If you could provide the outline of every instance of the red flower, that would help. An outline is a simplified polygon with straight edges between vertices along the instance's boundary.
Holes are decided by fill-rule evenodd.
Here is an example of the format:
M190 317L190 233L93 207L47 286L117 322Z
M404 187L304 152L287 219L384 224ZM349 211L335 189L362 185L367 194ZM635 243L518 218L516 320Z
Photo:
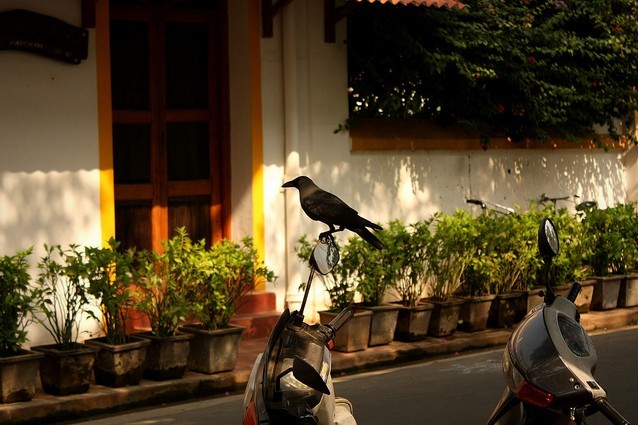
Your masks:
M534 63L535 62L535 58L534 56L530 56L528 59L528 60L530 63Z
M497 108L499 113L503 113L505 110L505 106L502 104L498 104L498 107Z
M592 83L593 88L594 87L598 87L598 83L595 79Z

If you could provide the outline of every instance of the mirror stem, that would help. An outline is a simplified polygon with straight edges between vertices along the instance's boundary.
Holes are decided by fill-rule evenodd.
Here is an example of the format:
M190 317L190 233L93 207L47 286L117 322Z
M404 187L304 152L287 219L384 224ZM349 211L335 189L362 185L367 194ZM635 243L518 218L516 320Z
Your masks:
M314 277L315 270L313 266L310 269L310 273L308 279L304 293L303 299L300 308L299 313L302 317L304 311L307 300L309 294L312 281Z

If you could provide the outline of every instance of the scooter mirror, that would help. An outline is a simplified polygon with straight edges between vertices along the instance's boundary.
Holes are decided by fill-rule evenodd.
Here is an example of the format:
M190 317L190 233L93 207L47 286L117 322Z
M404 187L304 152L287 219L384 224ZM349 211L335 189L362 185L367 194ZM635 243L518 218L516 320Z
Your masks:
M303 359L298 356L295 356L292 369L294 378L311 388L324 394L330 394L330 391L323 379L313 366Z
M556 229L553 223L549 218L544 218L539 226L538 235L538 245L541 256L546 259L550 259L558 254L560 249L558 237Z
M319 242L314 246L310 259L310 263L313 268L321 274L325 275L331 272L334 267L339 261L339 251L337 245L336 245L332 236L328 234L328 236L320 238Z

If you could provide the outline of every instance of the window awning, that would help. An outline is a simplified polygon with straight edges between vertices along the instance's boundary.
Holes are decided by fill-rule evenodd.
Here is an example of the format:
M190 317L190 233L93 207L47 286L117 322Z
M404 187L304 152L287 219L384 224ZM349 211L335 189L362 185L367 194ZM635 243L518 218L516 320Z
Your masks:
M365 3L378 3L383 4L388 3L394 5L400 4L405 5L435 7L439 8L446 7L450 9L454 8L461 9L466 6L460 1L456 0L347 0L343 6L336 7L336 0L324 0L324 21L325 41L329 43L335 42L335 24L345 17L350 9L358 4ZM261 0L262 32L263 37L273 37L273 20L276 15L294 0L274 0Z

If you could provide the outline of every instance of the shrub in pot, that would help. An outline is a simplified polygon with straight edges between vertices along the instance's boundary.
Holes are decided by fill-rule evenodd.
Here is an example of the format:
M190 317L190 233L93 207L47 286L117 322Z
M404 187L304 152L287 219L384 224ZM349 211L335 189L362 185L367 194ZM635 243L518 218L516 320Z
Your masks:
M588 242L593 247L588 257L588 262L598 282L595 286L591 307L597 310L613 309L617 306L621 282L625 275L633 270L638 254L635 242L635 204L621 204L605 209L599 209L593 208L588 210L583 221Z
M147 346L150 344L150 340L128 335L126 331L126 324L129 312L133 304L133 299L131 291L134 254L132 250L121 252L117 241L112 238L108 242L108 247L99 248L93 247L85 248L89 284L88 293L97 300L101 314L97 316L92 310L88 314L98 322L103 336L85 341L86 344L99 348L94 367L96 383L113 387L138 384L142 377L145 363Z
M253 290L256 284L263 282L272 282L275 278L274 273L267 268L259 258L259 254L253 246L252 238L248 237L238 243L225 239L212 245L208 250L202 249L194 254L198 269L198 277L194 283L193 298L200 324L184 326L179 330L193 335L188 362L189 369L205 373L213 373L231 370L235 368L240 337L245 328L229 323L243 297Z
M432 219L406 226L398 220L389 223L386 232L387 236L386 255L393 259L393 270L395 274L392 280L392 287L401 299L395 303L400 304L394 338L397 340L410 341L424 339L427 335L433 304L420 301L430 275L430 267L427 255L428 247L432 240L430 228Z
M167 241L162 241L163 253L152 250L143 250L137 253L136 258L137 265L133 270L135 286L133 292L134 308L149 319L151 331L135 334L152 342L148 345L145 368L143 376L149 379L162 380L181 378L186 371L192 335L178 332L179 327L192 310L195 287L194 282L198 277L197 253L203 249L203 242L193 243L184 228L178 228L175 235Z
M342 249L342 271L346 274L346 279L356 281L356 289L362 297L362 302L356 304L356 308L372 311L372 316L370 328L369 346L384 345L389 343L393 340L398 314L398 306L384 303L387 292L391 288L397 265L392 257L391 250L387 245L392 242L388 240L387 229L378 232L379 239L383 241L386 246L383 250L378 250L359 237L353 237L348 240L348 244Z
M476 250L476 243L478 235L471 216L467 211L457 210L453 215L446 215L437 212L433 217L433 242L429 245L427 253L431 269L432 276L428 283L429 301L435 304L429 326L428 333L433 336L444 336L452 334L456 329L463 299L452 297L461 284L463 274Z
M1 325L0 330L0 403L7 403L31 400L35 394L38 367L42 354L23 349L23 345L28 341L26 327L32 322L32 313L34 308L30 286L29 264L27 258L32 252L31 248L13 254L0 257L0 321Z
M350 273L344 268L343 264L340 262L333 267L331 272L326 275L318 274L329 297L328 310L318 312L320 316L320 321L325 324L330 322L339 312L348 307L354 302L355 294L355 284L349 277ZM368 310L355 310L354 317L340 329L334 341L333 351L352 352L363 350L368 347L372 312ZM313 247L304 234L295 245L295 252L298 258L310 267L309 260ZM300 290L305 290L306 281L300 285Z
M60 395L86 392L89 389L93 366L97 349L77 342L82 315L88 311L89 305L87 262L81 249L76 245L72 245L65 251L58 245L50 246L44 245L46 254L38 264L38 275L35 288L33 290L33 302L37 306L35 318L44 328L54 341L53 344L32 347L33 350L45 354L40 364L40 374L43 389L47 392Z

